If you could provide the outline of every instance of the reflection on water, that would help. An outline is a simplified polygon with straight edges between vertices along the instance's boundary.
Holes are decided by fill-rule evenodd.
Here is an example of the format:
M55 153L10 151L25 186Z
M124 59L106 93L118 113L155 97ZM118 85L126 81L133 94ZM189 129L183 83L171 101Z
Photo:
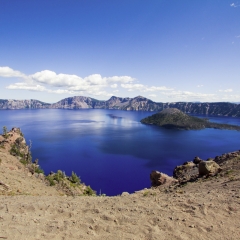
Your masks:
M223 153L239 149L240 141L240 132L234 131L209 129L188 131L182 130L166 129L154 126L142 125L139 120L154 113L150 112L139 112L127 111L93 109L79 110L43 109L41 110L24 110L0 111L1 116L0 121L2 126L6 125L9 129L14 126L21 128L27 140L31 139L33 144L32 149L33 159L38 158L42 167L46 173L60 169L64 170L67 174L71 174L72 170L76 171L84 182L91 185L93 189L109 195L114 195L119 194L124 191L132 192L150 186L149 174L154 169L171 174L174 167L186 161L190 161L196 156L203 158L214 157ZM211 121L217 121L223 123L236 124L240 125L240 118L210 117Z

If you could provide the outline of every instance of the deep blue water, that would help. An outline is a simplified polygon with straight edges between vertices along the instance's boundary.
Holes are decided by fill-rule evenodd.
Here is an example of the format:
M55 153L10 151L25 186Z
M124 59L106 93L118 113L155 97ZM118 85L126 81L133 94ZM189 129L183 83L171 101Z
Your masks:
M171 175L174 167L181 164L186 161L191 161L196 155L204 159L232 151L240 150L240 132L236 131L208 129L202 130L190 130L192 131L166 129L154 126L144 125L139 122L142 118L154 114L151 112L142 112L98 109L82 110L38 109L40 110L0 110L0 126L7 126L9 130L14 126L21 128L27 141L32 140L32 150L33 160L38 158L41 166L47 175L50 171L64 170L70 176L72 169L80 176L81 180L98 192L104 193L108 195L117 195L124 191L133 192L150 186L149 174L153 170L158 170ZM240 118L220 117L209 117L211 121L240 125Z

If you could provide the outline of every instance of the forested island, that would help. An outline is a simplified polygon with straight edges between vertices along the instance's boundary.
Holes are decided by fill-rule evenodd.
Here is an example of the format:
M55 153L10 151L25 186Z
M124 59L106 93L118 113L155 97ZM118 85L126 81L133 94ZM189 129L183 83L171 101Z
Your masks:
M146 124L151 124L167 128L173 128L189 130L198 130L206 128L225 129L232 130L236 130L240 131L240 126L226 124L222 124L211 122L207 119L205 118L201 118L190 116L179 110L175 108L167 108L169 109L165 109L158 113L152 115L148 117L141 120L141 123Z

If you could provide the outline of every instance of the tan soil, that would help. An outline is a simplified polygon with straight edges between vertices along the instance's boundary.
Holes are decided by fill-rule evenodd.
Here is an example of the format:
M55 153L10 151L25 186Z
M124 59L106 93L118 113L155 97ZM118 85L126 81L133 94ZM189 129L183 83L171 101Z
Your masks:
M54 188L46 185L40 180L31 175L19 161L16 157L11 156L6 149L0 148L0 155L0 195L0 239L18 240L37 239L114 239L150 239L192 239L221 240L240 239L240 159L232 159L222 164L223 172L217 177L212 177L192 183L188 183L182 187L147 189L128 195L112 197L90 197L82 196L74 197L64 196Z

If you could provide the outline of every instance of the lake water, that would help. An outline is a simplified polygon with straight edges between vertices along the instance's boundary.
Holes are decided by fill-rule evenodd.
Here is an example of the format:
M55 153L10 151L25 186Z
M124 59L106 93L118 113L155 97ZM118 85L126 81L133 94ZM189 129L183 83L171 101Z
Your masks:
M37 110L0 110L0 126L7 126L9 130L14 126L21 128L27 141L32 140L32 150L33 160L38 159L41 166L47 175L50 171L64 170L69 176L72 170L80 176L81 180L98 192L104 193L108 195L115 195L120 194L124 191L133 192L150 186L150 182L149 175L152 170L157 170L171 175L175 166L181 164L186 161L191 161L196 156L205 159L228 152L240 149L240 132L236 131L208 129L187 131L181 130L166 129L154 126L144 125L139 122L142 118L154 114L151 112L145 112L95 109L81 110L41 109ZM216 122L240 125L240 118L220 117L210 117L210 120Z

